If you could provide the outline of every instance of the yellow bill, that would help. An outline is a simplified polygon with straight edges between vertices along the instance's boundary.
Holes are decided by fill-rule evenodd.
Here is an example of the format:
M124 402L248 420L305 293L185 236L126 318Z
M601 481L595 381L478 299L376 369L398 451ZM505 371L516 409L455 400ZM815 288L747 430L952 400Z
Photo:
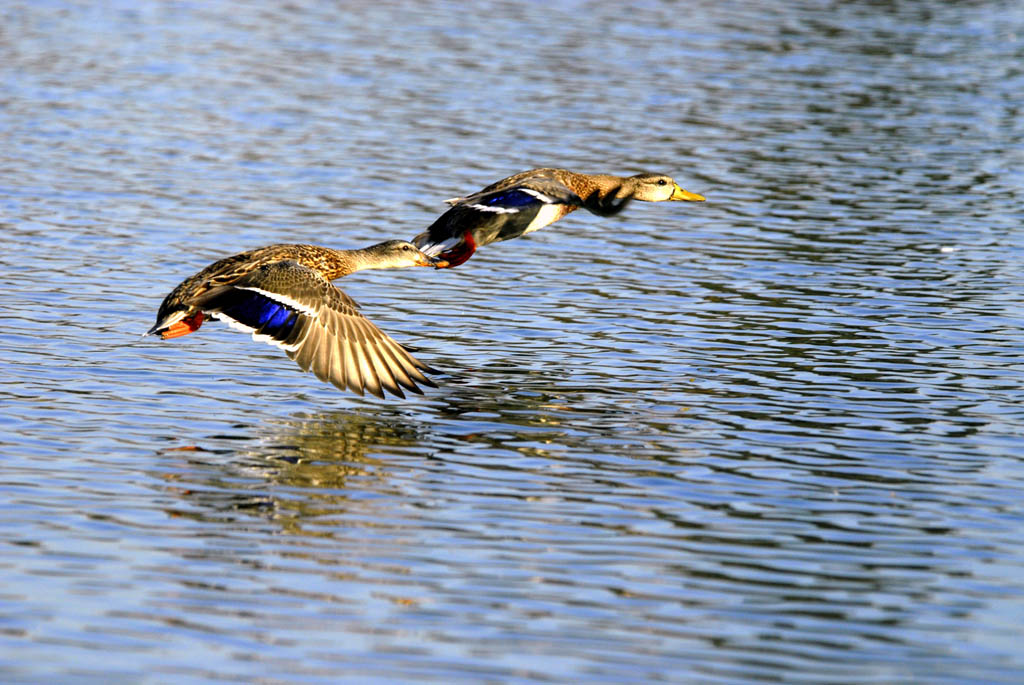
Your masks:
M702 195L685 190L676 183L673 193L669 199L673 201L684 201L703 202L706 198Z

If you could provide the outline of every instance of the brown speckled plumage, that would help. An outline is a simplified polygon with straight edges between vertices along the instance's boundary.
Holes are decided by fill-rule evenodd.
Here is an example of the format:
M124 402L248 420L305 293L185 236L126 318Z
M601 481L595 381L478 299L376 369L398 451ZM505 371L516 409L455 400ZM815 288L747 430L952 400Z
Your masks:
M435 387L422 373L432 371L358 312L357 304L329 281L366 269L437 265L408 242L390 241L360 250L337 250L313 245L287 244L262 247L219 260L182 282L164 300L149 334L159 333L166 339L197 331L205 317L222 319L231 326L253 334L254 338L280 347L305 371L311 371L321 380L361 394L366 390L383 398L385 390L404 398L403 388L421 394L417 383Z
M263 265L286 260L294 261L321 274L329 281L346 276L358 270L351 252L304 244L279 244L258 248L237 254L217 261L181 283L165 298L158 313L158 321L173 311L190 302L214 286L230 283Z

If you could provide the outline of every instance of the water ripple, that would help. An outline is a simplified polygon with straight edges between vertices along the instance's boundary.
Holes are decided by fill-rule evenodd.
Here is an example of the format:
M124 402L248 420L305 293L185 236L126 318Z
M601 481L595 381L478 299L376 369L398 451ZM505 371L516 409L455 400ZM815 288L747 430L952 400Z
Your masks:
M1012 3L873 5L642 2L630 10L568 0L537 9L497 0L470 12L455 4L386 2L338 9L327 5L15 4L0 11L4 119L0 208L8 297L2 338L0 545L0 672L6 680L136 680L397 681L1016 682L1020 680L1022 434L1021 183L1021 9ZM374 321L442 372L438 389L400 403L343 395L297 370L287 358L215 323L180 341L140 340L165 292L217 257L276 241L355 247L418 233L451 198L518 170L544 164L607 172L665 171L710 200L702 205L636 203L609 220L579 212L528 238L489 247L454 271L360 273L340 283Z

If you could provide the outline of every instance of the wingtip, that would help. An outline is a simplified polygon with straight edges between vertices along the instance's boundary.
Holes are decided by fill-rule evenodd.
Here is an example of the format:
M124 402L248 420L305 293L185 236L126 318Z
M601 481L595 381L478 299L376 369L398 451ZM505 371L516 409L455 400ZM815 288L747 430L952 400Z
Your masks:
M432 388L439 388L438 384L425 375L426 373L435 374L440 374L440 371L424 365L420 365L416 370L417 372L414 377L414 382Z
M440 375L444 373L444 372L435 368L420 363L419 369L426 373L431 374Z

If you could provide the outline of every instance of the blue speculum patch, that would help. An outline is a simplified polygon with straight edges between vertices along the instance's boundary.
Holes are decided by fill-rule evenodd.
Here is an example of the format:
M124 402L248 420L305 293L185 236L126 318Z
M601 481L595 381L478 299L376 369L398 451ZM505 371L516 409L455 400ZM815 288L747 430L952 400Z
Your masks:
M520 190L513 190L499 194L487 199L486 204L491 205L514 206L524 206L538 202L536 197Z
M234 302L222 310L224 314L250 327L257 328L268 323L273 326L278 326L285 322L291 312L286 306L271 300L261 295L253 293L247 293L236 298Z
M273 315L267 319L265 324L267 328L277 328L286 323L293 312L281 304Z

